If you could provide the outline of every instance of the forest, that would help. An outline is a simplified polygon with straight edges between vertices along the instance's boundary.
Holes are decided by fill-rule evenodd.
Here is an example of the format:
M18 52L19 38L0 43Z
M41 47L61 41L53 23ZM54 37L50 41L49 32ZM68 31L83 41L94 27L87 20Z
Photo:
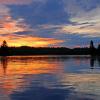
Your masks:
M25 46L17 47L10 47L8 46L6 41L4 40L0 48L0 56L6 56L21 55L95 55L93 56L97 55L96 56L100 55L100 45L98 45L98 49L97 47L96 49L92 40L90 41L90 45L89 47L79 48L73 48L73 49L65 47L36 47L38 48L34 47Z

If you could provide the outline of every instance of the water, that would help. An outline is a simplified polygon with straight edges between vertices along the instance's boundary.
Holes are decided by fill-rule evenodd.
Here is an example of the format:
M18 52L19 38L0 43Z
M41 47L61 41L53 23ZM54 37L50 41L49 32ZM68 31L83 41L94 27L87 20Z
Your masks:
M100 100L100 59L98 58L92 58L89 56L29 56L27 57L15 56L13 57L1 57L0 60L0 100Z

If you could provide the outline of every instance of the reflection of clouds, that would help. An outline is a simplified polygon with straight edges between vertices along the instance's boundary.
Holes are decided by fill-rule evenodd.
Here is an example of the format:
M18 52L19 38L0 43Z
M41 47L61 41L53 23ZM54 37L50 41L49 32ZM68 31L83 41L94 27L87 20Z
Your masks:
M4 72L5 76L6 74L7 66L8 64L7 57L1 57L1 64L3 68Z
M46 58L42 56L40 58L39 56L35 57L23 57L17 56L19 57L5 57L7 58L3 57L1 60L1 63L3 67L4 67L6 63L8 63L7 66L7 73L5 74L9 75L18 74L18 75L23 74L35 74L50 73L57 73L57 71L61 71L61 69L59 69L61 63L59 63L61 62L57 63L58 60L56 58L55 63L52 63L53 59L52 61L52 56L50 60L49 57L46 57Z
M19 94L21 95L19 96L25 97L25 96L29 98L29 95L26 94L28 93L31 95L30 100L34 98L38 99L37 98L39 97L41 100L41 98L46 96L45 93L49 92L48 93L48 96L52 96L51 97L58 93L62 98L61 100L65 100L65 96L68 99L76 100L84 98L84 100L87 98L90 98L98 100L100 100L96 98L99 98L100 87L100 83L99 78L100 80L100 75L95 73L88 73L90 74L84 73L79 74L74 70L77 69L77 70L81 69L79 68L84 66L81 66L84 65L90 67L88 64L89 64L89 61L87 61L91 58L87 56L88 57L81 56L83 57L77 56L78 57L74 56L31 56L27 57L23 56L23 57L18 56L16 57L3 57L0 65L0 94L4 94L2 95L6 98L7 97L3 95L5 94L8 96L17 97L15 96L19 97L14 100L16 100L20 97L16 95ZM38 95L42 93L44 94L40 96L38 96L38 97L34 95ZM6 65L6 72L4 75L4 70ZM69 67L70 69L71 67L71 72L69 72ZM72 69L74 66L75 68L75 69ZM65 68L67 69L65 73ZM46 100L50 99L48 98L46 98ZM77 64L77 60L79 61ZM37 93L35 94L33 95L33 93ZM76 68L75 65L76 66L78 67ZM24 92L24 96L23 94Z
M0 78L0 91L1 91L0 93L4 93L4 94L8 95L13 93L13 91L20 91L20 92L25 90L29 87L31 86L31 82L38 82L35 80L39 79L40 75L43 74L47 74L47 73L52 75L55 74L60 73L62 70L58 67L60 67L60 63L56 63L56 60L55 63L52 63L52 59L49 59L47 56L46 59L42 57L37 57L37 59L34 57L3 57L2 59L1 57ZM40 85L45 83L45 86L48 86L48 82L41 80L41 78L43 78L42 76L39 81L40 83ZM50 76L46 77L48 81L50 80ZM4 69L5 66L6 68L6 73L4 74L5 67ZM34 77L38 75L39 75L39 77Z
M62 84L66 86L69 85L74 87L76 91L86 93L97 95L100 95L99 92L100 94L100 83L99 78L100 80L100 75L98 74L64 74L61 78L61 80Z

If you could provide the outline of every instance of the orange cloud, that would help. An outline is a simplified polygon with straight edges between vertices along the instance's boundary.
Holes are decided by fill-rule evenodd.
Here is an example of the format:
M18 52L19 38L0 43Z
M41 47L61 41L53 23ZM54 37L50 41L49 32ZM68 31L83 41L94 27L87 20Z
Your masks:
M24 31L24 29L15 25L17 24L13 22L14 23L8 22L10 23L5 23L3 24L3 28L0 29L0 33L3 34L8 34L18 32Z
M34 32L34 29L31 29L29 25L26 23L25 23L24 19L20 18L16 19L16 20L12 18L10 8L6 5L9 4L26 4L32 1L32 0L21 0L23 1L19 0L0 0L0 5L1 3L0 8L0 42L1 44L3 40L6 40L7 41L9 46L24 46L22 45L27 46L42 47L52 46L56 46L60 43L65 42L62 40L60 40L52 38L48 38L36 37L25 35L16 35L13 33L24 32ZM42 2L42 0L33 0L34 3L35 2Z
M4 27L9 30L11 29L15 26L14 23L6 23L5 22Z
M0 20L0 34L10 34L14 33L19 32L29 31L33 29L30 29L28 25L25 23L24 24L24 20L20 18L16 20L12 19L11 16L7 15L9 16L5 16L1 19Z
M50 45L55 46L59 45L58 44L63 42L63 40L59 40L52 38L48 38L36 37L25 35L16 35L13 33L24 32L31 32L29 31L33 32L34 30L30 28L30 26L25 23L24 19L20 18L16 19L16 20L11 17L10 10L7 6L3 5L4 6L0 6L3 9L1 10L0 11L0 42L1 44L3 40L6 40L7 41L9 46L24 46L22 45L27 46L41 47L52 46ZM20 1L19 0L15 0L15 1L16 2ZM5 8L4 13L2 10ZM14 2L13 0L10 0L13 2ZM6 0L4 2L6 3ZM2 4L3 2L3 1L1 2ZM8 1L10 2L9 0Z
M30 29L30 26L26 24L23 18L21 18L13 19L11 15L11 11L9 10L11 10L8 6L4 5L0 5L0 34L10 34L18 32L30 31L31 30L32 32L32 29ZM5 0L4 0L5 2L7 1ZM17 1L15 0L13 0L15 1ZM17 0L18 1L20 0Z
M1 44L3 40L6 40L7 41L9 46L28 46L41 47L46 47L52 45L52 46L56 46L60 43L65 42L62 40L58 40L53 38L49 38L35 37L23 35L8 35L4 36L0 36L1 40L0 38L0 42Z

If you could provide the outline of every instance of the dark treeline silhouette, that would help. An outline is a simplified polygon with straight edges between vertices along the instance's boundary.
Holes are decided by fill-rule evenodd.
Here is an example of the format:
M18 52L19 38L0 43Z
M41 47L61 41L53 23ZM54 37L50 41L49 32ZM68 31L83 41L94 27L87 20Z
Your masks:
M17 47L8 47L7 42L4 40L0 48L0 56L4 56L19 55L90 55L94 56L96 55L100 55L100 46L99 44L98 48L95 48L92 40L90 43L90 47L78 48L74 48L72 49L64 47L36 47L38 48L25 46Z
M91 39L90 46L90 55L93 56L100 56L100 43L96 49L92 40Z

